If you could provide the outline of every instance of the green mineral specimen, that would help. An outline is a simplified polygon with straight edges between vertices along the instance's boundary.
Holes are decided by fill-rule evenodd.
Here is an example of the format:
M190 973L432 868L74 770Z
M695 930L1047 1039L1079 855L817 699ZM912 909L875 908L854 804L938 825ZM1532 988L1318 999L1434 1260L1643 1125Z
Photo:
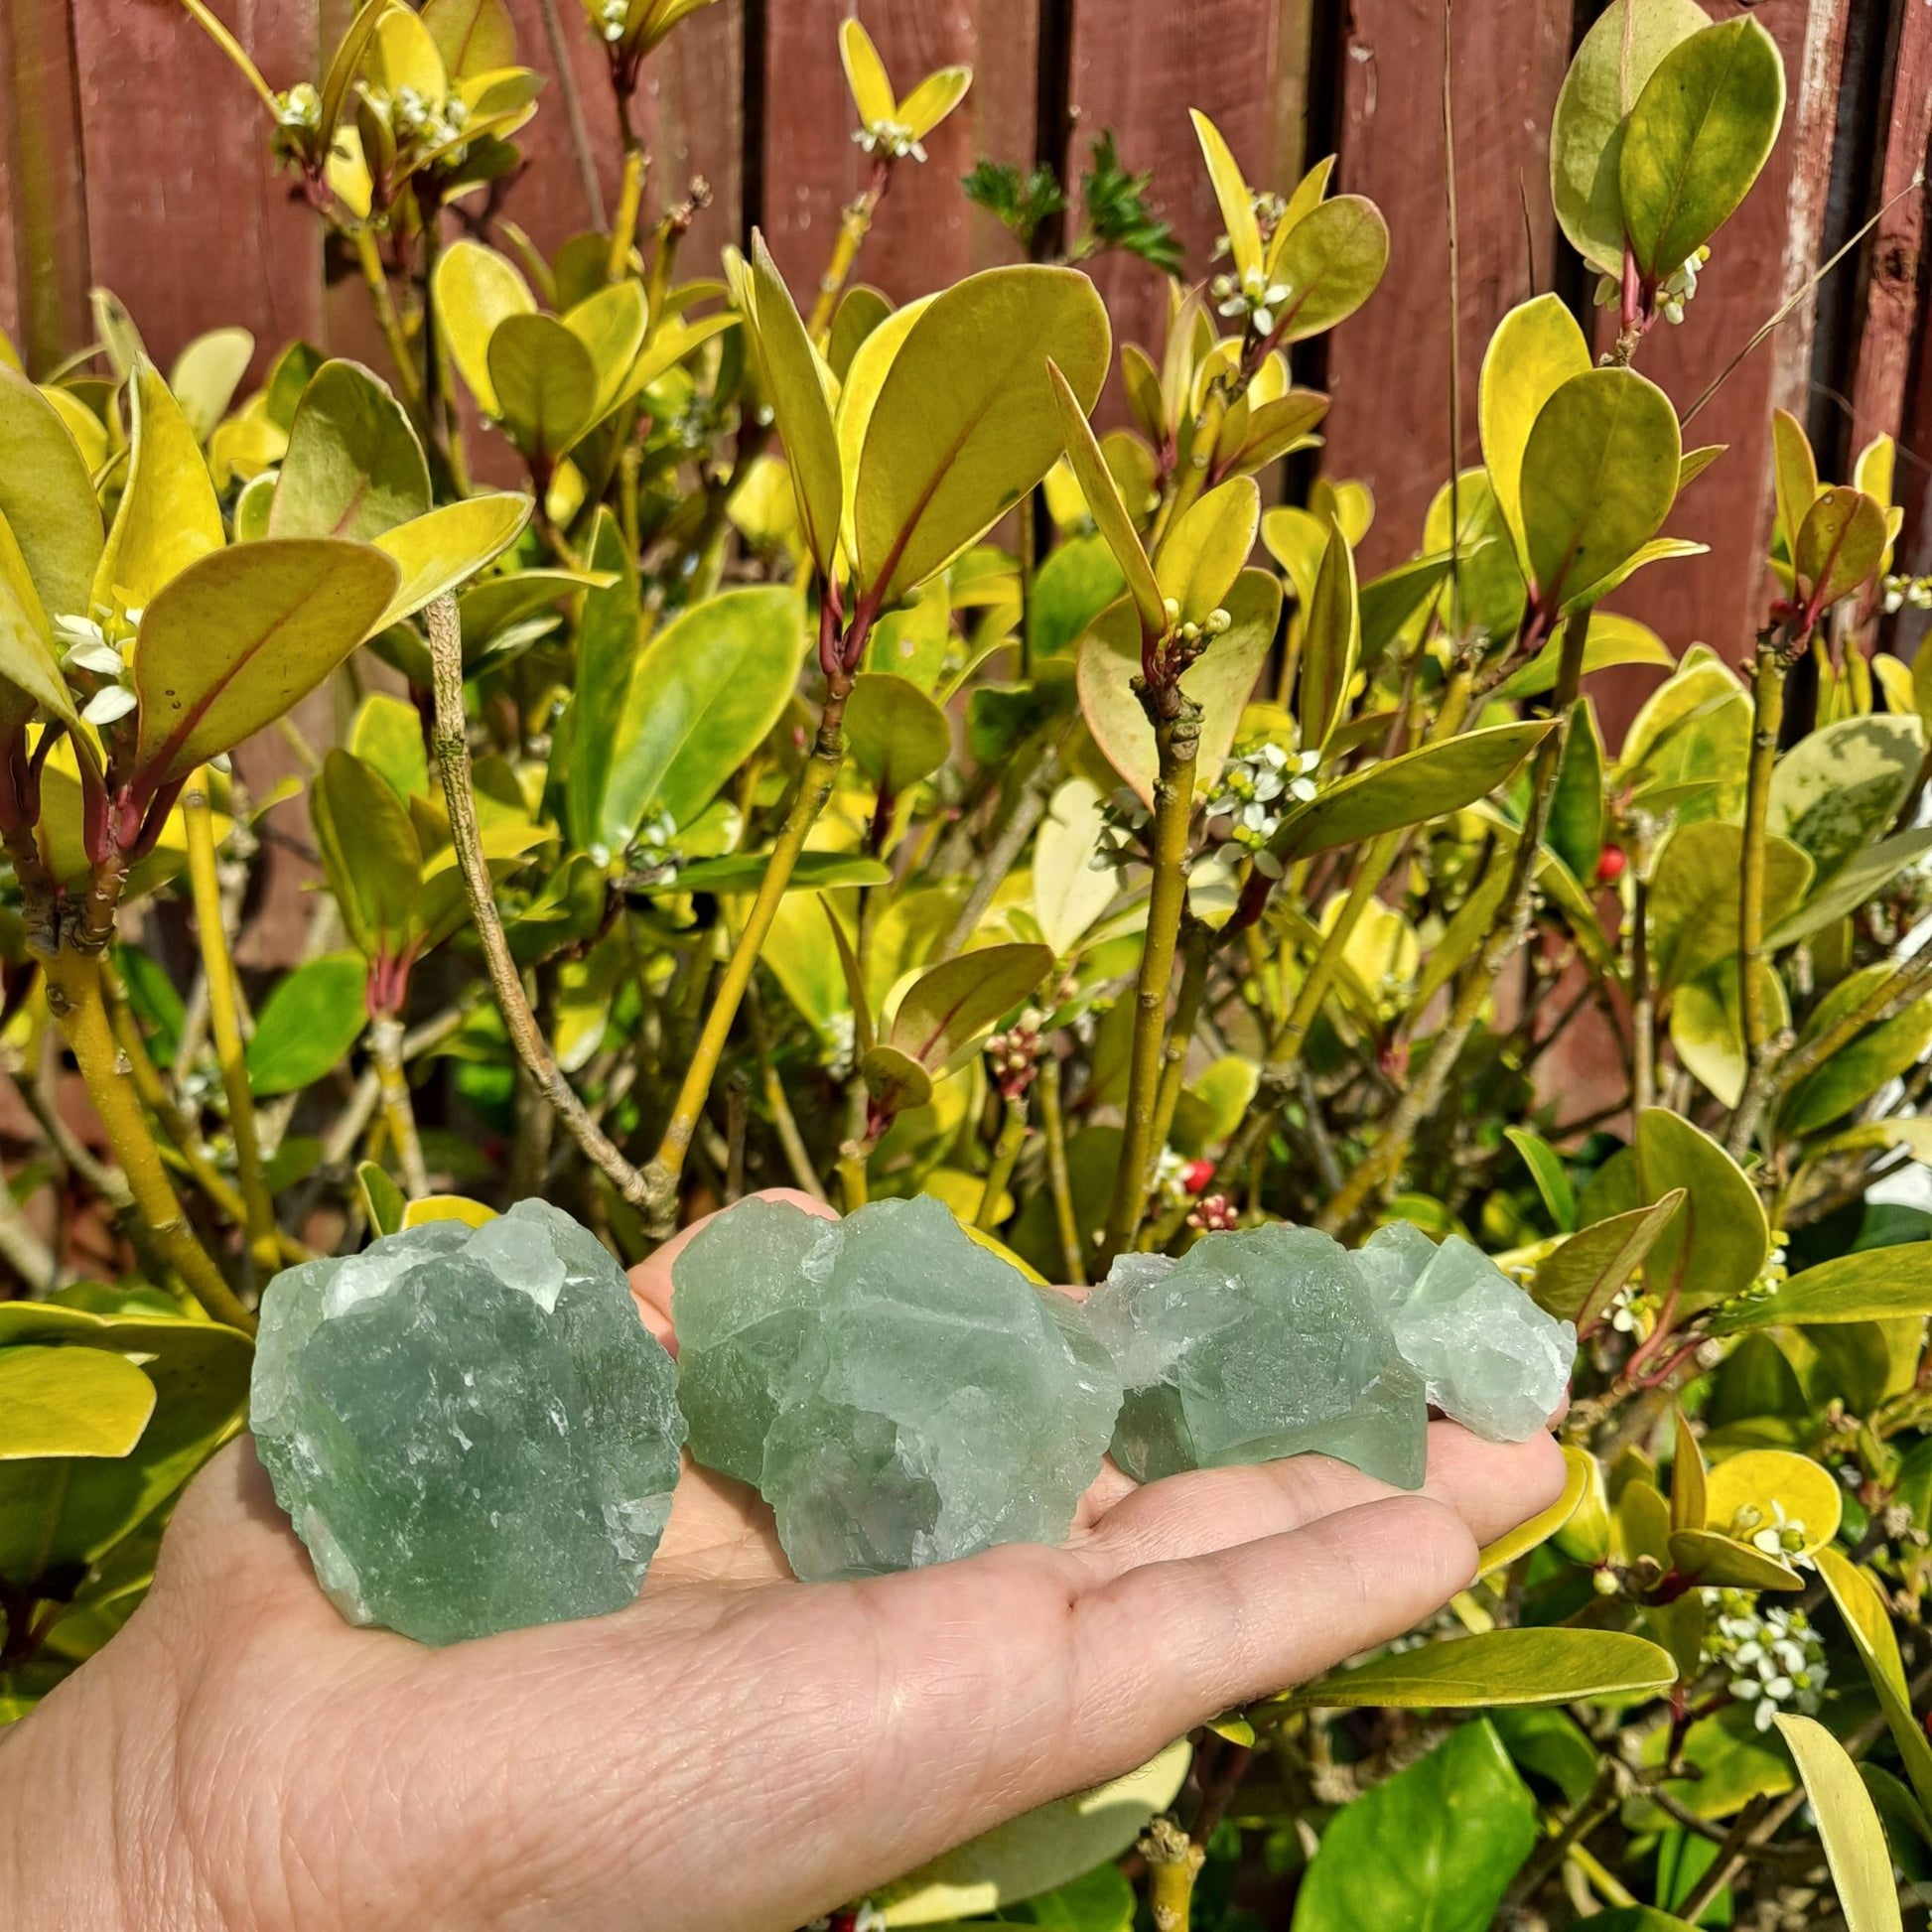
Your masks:
M1189 1469L1251 1463L1310 1451L1329 1454L1404 1489L1419 1487L1426 1467L1427 1403L1423 1376L1405 1360L1346 1250L1313 1230L1270 1226L1204 1235L1178 1260L1139 1254L1122 1255L1084 1308L1092 1329L1113 1358L1127 1392L1111 1447L1115 1461L1136 1480L1153 1480Z
M1413 1225L1394 1222L1374 1233L1354 1259L1403 1355L1425 1376L1430 1403L1480 1436L1495 1442L1522 1442L1544 1428L1566 1391L1577 1348L1575 1325L1552 1317L1480 1251L1454 1235L1439 1246Z
M716 1218L679 1256L673 1271L681 1397L697 1461L757 1485L771 1505L792 1570L805 1581L861 1577L964 1557L1001 1542L1062 1540L1079 1497L1097 1473L1122 1396L1119 1380L1069 1299L1036 1288L1009 1263L975 1243L935 1198L880 1201L837 1223L784 1204L749 1199Z
M671 1357L640 1322L621 1269L588 1230L545 1202L525 1201L480 1228L440 1221L378 1240L357 1256L307 1263L278 1275L265 1293L250 1409L258 1452L329 1595L350 1622L380 1624L430 1644L616 1610L634 1599L668 1518L684 1436Z

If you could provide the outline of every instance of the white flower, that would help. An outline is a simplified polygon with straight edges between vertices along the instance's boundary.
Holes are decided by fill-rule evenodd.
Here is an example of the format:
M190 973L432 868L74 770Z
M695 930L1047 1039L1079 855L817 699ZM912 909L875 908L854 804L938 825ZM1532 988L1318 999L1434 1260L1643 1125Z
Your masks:
M133 711L138 703L133 692L118 684L104 686L88 701L81 713L82 718L98 727L107 725Z

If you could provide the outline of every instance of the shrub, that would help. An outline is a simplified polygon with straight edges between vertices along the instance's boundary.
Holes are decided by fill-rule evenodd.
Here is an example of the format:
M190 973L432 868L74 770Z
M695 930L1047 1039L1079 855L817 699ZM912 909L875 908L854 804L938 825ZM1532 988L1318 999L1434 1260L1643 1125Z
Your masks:
M1390 1216L1471 1234L1584 1338L1562 1503L1485 1555L1482 1579L1415 1641L1217 1725L1050 1832L976 1849L977 1901L1031 1922L1126 1927L1137 1852L1156 1925L1414 1926L1600 1917L1605 1927L1804 1917L1879 1816L1905 1877L1928 1876L1932 1762L1918 1720L1932 1449L1924 1397L1929 1220L1868 1192L1932 1147L1919 1113L1932 1021L1921 827L1932 676L1874 652L1899 523L1886 441L1827 486L1796 422L1777 421L1777 599L1743 671L1615 612L1628 579L1700 547L1658 533L1713 460L1639 365L1654 327L1693 326L1696 273L1777 137L1784 77L1757 24L1614 4L1582 46L1555 118L1553 196L1616 322L1604 357L1553 296L1513 309L1488 344L1477 404L1484 464L1443 483L1412 561L1363 583L1353 555L1375 509L1361 485L1328 475L1275 506L1285 460L1316 447L1326 398L1292 381L1292 345L1345 325L1384 273L1382 217L1319 165L1284 194L1255 191L1211 122L1195 116L1227 259L1173 294L1166 343L1118 345L1126 426L1089 423L1116 350L1095 287L1065 261L995 268L899 310L851 276L880 197L969 85L955 69L899 93L856 22L842 40L870 172L806 318L756 235L718 281L680 278L685 209L638 230L644 153L630 141L618 222L542 260L493 211L538 89L492 0L365 5L320 80L276 91L198 4L268 108L274 148L365 281L391 358L385 377L297 342L237 400L253 345L231 330L193 343L164 380L121 306L99 295L100 345L42 385L0 368L0 831L6 843L7 1043L21 1069L69 1052L99 1112L110 1163L27 1080L48 1144L0 1207L18 1298L0 1305L0 1714L13 1718L112 1633L141 1595L172 1498L241 1420L255 1290L284 1263L484 1197L559 1197L625 1255L749 1186L785 1182L843 1203L925 1189L1046 1276L1082 1284L1115 1253L1273 1216L1355 1237ZM267 981L236 971L233 927L268 835L227 755L267 728L295 747L320 878L304 963ZM1124 247L1173 269L1177 245L1103 137L1068 254ZM652 50L700 0L591 5L623 123ZM54 1180L126 1265L83 1280L15 1205ZM1066 201L1057 181L983 162L966 186L1035 248ZM1631 663L1673 668L1611 749L1585 680ZM1580 1117L1548 1070L1596 1015L1611 1090ZM311 748L291 710L325 684L352 697L339 745ZM517 489L472 484L483 439Z

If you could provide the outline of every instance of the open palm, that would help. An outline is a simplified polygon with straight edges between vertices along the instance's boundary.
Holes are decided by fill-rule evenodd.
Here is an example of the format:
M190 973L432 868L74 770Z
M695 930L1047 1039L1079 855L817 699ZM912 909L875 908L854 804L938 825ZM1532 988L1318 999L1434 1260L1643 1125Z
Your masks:
M746 1487L688 1467L643 1596L624 1612L431 1651L386 1632L349 1629L322 1596L245 1439L222 1453L183 1498L152 1593L121 1635L0 1743L0 1924L37 1928L638 1928L659 1932L785 1932L1019 1812L1127 1770L1211 1715L1314 1674L1415 1624L1471 1579L1476 1548L1555 1499L1563 1470L1548 1439L1500 1449L1435 1424L1426 1491L1408 1496L1319 1456L1181 1476L1139 1489L1109 1467L1087 1494L1066 1547L1007 1546L967 1561L854 1584L804 1586L791 1580L763 1504ZM632 1277L645 1319L668 1337L671 1247Z

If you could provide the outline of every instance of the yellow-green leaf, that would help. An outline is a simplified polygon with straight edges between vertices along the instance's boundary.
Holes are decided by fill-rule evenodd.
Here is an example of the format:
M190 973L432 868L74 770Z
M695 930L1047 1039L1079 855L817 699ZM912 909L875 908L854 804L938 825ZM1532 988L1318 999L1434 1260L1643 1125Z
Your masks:
M372 546L394 561L401 573L391 598L369 630L371 635L420 610L435 598L465 582L511 545L529 518L533 504L528 496L506 492L493 492L440 507L378 536Z
M1714 1139L1666 1108L1649 1108L1638 1117L1635 1145L1640 1198L1652 1202L1681 1187L1688 1196L1682 1212L1668 1220L1646 1259L1649 1277L1659 1295L1676 1290L1680 1313L1689 1313L1741 1294L1758 1276L1770 1254L1770 1233L1762 1202L1747 1176Z
M1687 1198L1682 1189L1673 1189L1651 1204L1600 1220L1573 1235L1541 1261L1534 1280L1533 1299L1551 1313L1573 1320L1580 1330L1587 1330L1636 1273L1663 1230Z
M1843 1515L1843 1491L1834 1476L1811 1458L1787 1450L1749 1449L1724 1459L1711 1470L1707 1483L1704 1525L1714 1532L1747 1542L1757 1531L1783 1526L1797 1535L1796 1549L1782 1554L1811 1557L1835 1539Z
M496 414L518 449L533 463L547 468L567 453L598 414L599 377L589 349L561 321L545 315L507 316L491 335L487 354L489 377L496 398Z
M1522 502L1522 464L1537 417L1562 384L1591 368L1592 358L1581 329L1560 297L1547 294L1513 308L1500 322L1486 351L1480 375L1478 407L1482 450L1490 486L1526 577L1531 573Z
M374 373L356 362L339 359L323 363L304 390L292 424L269 512L266 535L284 537L338 537L368 541L430 509L432 498L427 463L415 431L399 403Z
M939 69L922 79L897 106L894 118L913 142L920 141L943 121L966 95L972 80L972 69L962 65Z
M38 703L53 717L75 723L75 711L48 631L47 619L9 525L0 517L0 716L10 728L26 719Z
M132 680L140 705L136 758L139 783L152 787L170 782L273 722L323 681L368 632L389 600L398 579L395 563L373 547L328 539L267 539L204 557L177 576L149 603L142 618L133 653Z
M1798 535L1818 496L1820 485L1815 456L1805 430L1794 415L1780 408L1773 412L1774 475L1778 532L1783 537L1787 559L1796 555Z
M509 260L483 244L466 237L451 244L436 263L434 292L438 319L456 365L482 410L493 418L501 414L488 363L488 346L498 325L511 316L535 314L537 305L526 281Z
M1110 334L1105 310L1091 282L1077 271L1035 264L985 270L939 295L918 315L885 375L867 426L856 479L853 533L860 586L878 607L898 601L972 542L1041 478L1061 451L1061 434L1044 363L1056 361L1083 408L1091 408L1109 364ZM862 361L890 322L861 350Z
M514 66L517 50L515 27L503 0L425 0L421 17L440 56L446 72L454 78L468 78Z
M1478 1574L1485 1576L1498 1572L1558 1534L1571 1521L1591 1486L1595 1469L1593 1459L1586 1450L1568 1444L1562 1449L1567 1478L1562 1492L1556 1502L1478 1552Z
M842 20L839 32L840 55L851 92L862 122L870 126L896 119L897 97L880 55L857 16Z
M1004 1015L1027 1000L1053 966L1053 953L1047 946L1011 944L992 947L950 959L922 973L904 992L887 1034L888 1043L936 1075L968 1055Z
M1254 544L1260 513L1258 488L1251 479L1239 477L1203 493L1173 524L1155 561L1156 580L1163 597L1178 605L1178 621L1200 624L1221 605L1240 575Z
M1801 1716L1782 1716L1775 1720L1805 1781L1849 1932L1901 1932L1902 1922L1892 1861L1878 1814L1850 1754L1820 1723Z
M636 281L627 279L599 290L567 311L562 318L565 328L581 342L588 352L596 377L596 410L600 414L615 405L644 341L647 317L643 288Z
M46 616L86 615L102 546L101 518L86 460L57 406L15 369L0 367L0 515L12 528Z
M1228 240L1236 279L1243 280L1263 270L1262 244L1251 192L1223 136L1213 122L1197 109L1190 109L1190 117L1201 149Z
M1328 538L1307 613L1302 661L1299 707L1303 746L1309 751L1321 752L1346 710L1349 690L1360 656L1361 622L1355 562L1349 540L1337 522L1330 525Z
M215 329L193 339L184 346L170 370L169 385L197 439L205 445L227 412L254 352L254 336L242 327Z
M1913 1710L1898 1642L1884 1597L1870 1575L1835 1548L1821 1548L1815 1559L1817 1570L1843 1619L1868 1677L1921 1807L1932 1808L1932 1743Z
M1306 340L1331 329L1359 309L1375 291L1386 268L1389 251L1389 228L1375 204L1359 196L1339 196L1315 207L1290 230L1277 253L1269 279L1292 289L1277 325L1284 345Z
M1297 1706L1330 1708L1460 1709L1573 1702L1581 1699L1663 1691L1677 1681L1677 1670L1667 1651L1644 1639L1618 1632L1544 1627L1505 1629L1379 1657L1357 1668L1338 1671L1290 1693L1286 1701Z
M351 753L331 750L310 793L310 809L329 884L350 937L366 959L396 960L418 932L423 887L421 841L408 811L379 772Z
M1687 1577L1697 1578L1700 1587L1751 1589L1802 1590L1804 1580L1788 1563L1711 1530L1691 1529L1672 1532L1669 1541L1670 1566Z
M1078 398L1057 365L1048 358L1047 370L1064 442L1066 457L1102 539L1119 565L1145 632L1158 637L1168 628L1162 592L1113 475Z
M844 721L849 748L855 763L885 795L895 797L940 768L952 751L951 729L944 710L909 680L890 673L864 671L854 678Z
M1891 535L1885 507L1862 491L1842 485L1819 494L1802 522L1793 556L1799 592L1811 612L1822 613L1864 586L1879 567Z
M131 450L126 486L94 575L92 599L97 610L144 609L174 577L198 560L223 548L225 533L212 482L197 440L180 407L155 368L143 356L130 376Z
M94 1347L21 1345L0 1347L0 1461L43 1456L124 1457L134 1449L154 1410L157 1390L146 1374L125 1356Z
M838 441L829 401L831 376L810 341L786 285L779 275L759 232L753 235L751 275L756 307L756 338L808 548L822 578L830 581L836 554L843 499L843 484Z
M1723 1330L1737 1330L1777 1324L1838 1323L1884 1319L1932 1312L1932 1244L1913 1242L1838 1256L1788 1278L1770 1294L1724 1311L1717 1324Z

